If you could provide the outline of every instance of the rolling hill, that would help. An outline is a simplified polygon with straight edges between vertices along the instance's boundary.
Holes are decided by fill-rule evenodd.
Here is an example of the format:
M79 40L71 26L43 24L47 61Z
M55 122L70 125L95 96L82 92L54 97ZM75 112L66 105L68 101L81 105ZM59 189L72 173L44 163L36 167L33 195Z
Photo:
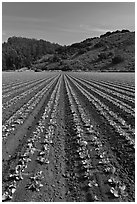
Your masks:
M135 32L131 32L127 30L118 31L118 30L113 32L108 32L103 35L99 37L89 38L79 43L75 43L69 46L62 46L55 44L53 50L49 52L43 53L37 59L37 57L31 61L31 69L36 71L41 70L59 70L66 71L70 70L79 71L100 71L102 72L107 71L130 72L135 72Z

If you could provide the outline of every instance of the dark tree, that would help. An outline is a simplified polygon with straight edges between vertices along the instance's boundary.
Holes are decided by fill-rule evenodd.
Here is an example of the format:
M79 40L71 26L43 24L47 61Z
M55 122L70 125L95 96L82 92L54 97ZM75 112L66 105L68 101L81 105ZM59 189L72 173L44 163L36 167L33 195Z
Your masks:
M32 63L36 60L40 58L44 55L49 54L54 54L57 48L61 47L60 45L53 43L48 42L48 41L32 39L25 38L19 37L17 37L13 36L15 37L10 37L7 42L6 44L5 41L2 45L2 53L3 51L2 58L3 63L2 66L2 70L17 69L18 69L24 66L26 67L30 67Z

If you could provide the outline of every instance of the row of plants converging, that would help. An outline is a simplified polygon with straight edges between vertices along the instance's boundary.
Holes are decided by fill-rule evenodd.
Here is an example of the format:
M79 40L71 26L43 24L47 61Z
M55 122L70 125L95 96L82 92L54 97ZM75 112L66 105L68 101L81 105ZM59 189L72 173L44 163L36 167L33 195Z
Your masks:
M119 108L123 111L127 113L131 114L131 116L135 117L135 112L134 108L123 102L118 99L113 97L109 95L104 93L105 92L99 91L99 90L92 87L93 86L88 85L84 82L80 82L82 81L73 77L72 78L79 82L83 85L90 90L91 90L95 93L102 97L113 104Z
M56 120L57 116L56 115L58 102L60 94L61 77L60 77L53 92L52 93L50 98L38 123L28 140L25 146L25 151L21 154L17 164L15 168L15 171L10 174L8 179L9 179L8 185L5 187L5 191L2 198L3 200L4 201L13 199L13 196L17 189L17 186L19 186L20 181L24 179L25 177L29 178L29 183L25 185L28 190L35 191L39 192L40 190L43 186L42 182L44 178L44 174L42 170L40 170L36 171L32 176L32 173L27 172L32 162L37 162L40 166L49 164L49 158L50 148L53 142L53 138L56 126ZM46 126L47 119L49 121L48 125L48 129Z
M29 89L33 87L33 86L37 86L37 84L39 84L49 79L49 78L45 79L39 79L41 80L37 79L33 80L23 83L19 85L12 86L9 88L3 91L2 98L2 99L6 100L5 98L11 97L11 95L13 99L13 96L22 92L26 90L27 89Z
M116 96L122 99L127 101L132 102L133 105L135 103L135 99L134 96L135 98L135 93L132 93L128 91L122 90L122 86L120 90L120 87L119 89L111 86L109 85L105 85L99 82L94 81L90 81L90 82L84 79L80 79L84 82L85 82L91 86L89 87L96 91L95 87L100 89L101 90L105 91L107 93L112 94L112 96ZM122 92L122 94L120 93L118 92ZM126 96L129 95L131 96Z
M129 84L128 82L122 82L124 81L120 82L119 80L115 80L111 81L112 80L105 80L107 79L103 80L100 79L99 82L103 82L101 83L111 85L114 87L120 88L123 87L121 88L127 90L131 92L135 92L135 85L132 83Z
M35 95L25 104L7 120L6 121L2 126L2 133L3 139L5 139L14 132L17 128L18 127L22 125L26 119L35 108L37 104L39 104L40 101L47 92L53 85L57 80L58 77L57 77L53 79L48 85L43 88Z
M107 87L115 90L122 93L126 93L130 95L136 94L135 93L135 86L132 84L129 85L124 83L124 82L119 83L121 82L119 81L113 81L109 80L109 82L107 79L103 80L101 78L99 79L96 78L95 80L93 79L87 79L88 82L93 82ZM85 77L81 76L80 77L80 78L85 79ZM122 87L122 91L121 89Z
M105 99L109 101L114 105L115 105L121 109L125 112L129 113L130 114L131 114L134 118L135 114L134 108L120 101L113 97L109 97L111 96L105 94L104 92L101 92L97 89L93 89L92 86L90 86L83 82L82 85L84 84L84 87L85 85L87 89L91 91L92 89L92 92L97 94ZM81 81L77 79L79 82ZM122 105L119 104L122 103Z
M102 184L101 183L103 182L103 185L105 185L105 182L109 185L108 192L105 193L109 193L112 195L112 199L116 198L120 200L124 199L125 198L122 198L127 196L126 188L125 184L121 181L116 168L114 165L113 157L110 155L103 144L100 139L100 135L95 129L80 103L66 77L65 79L66 87L71 109L76 129L76 135L74 139L76 140L77 146L78 147L76 151L79 156L81 163L83 172L82 175L80 175L76 174L77 177L84 177L84 185L88 188L88 192L91 196L93 201L102 201L102 198L100 196L100 188ZM106 176L107 180L106 182L106 179L101 181L96 178L98 174ZM97 156L98 163L95 164L93 161Z
M134 136L134 129L131 128L130 125L126 124L126 122L115 113L111 110L110 110L108 106L107 106L101 101L97 98L95 97L85 89L73 79L69 77L69 78L75 85L80 91L94 106L100 114L104 116L104 117L108 122L115 130L117 132L122 136L128 141L131 146L132 144L134 148L135 143Z
M42 88L45 84L45 80L44 82L41 83L43 84L39 84L31 88L26 90L26 91L15 96L9 100L4 103L3 103L2 107L2 111L3 111L11 106L16 104L19 100L23 100L24 98L32 93L37 90L39 90L39 87L41 90L41 86ZM55 77L51 78L46 81L47 83L54 78Z
M4 83L2 83L2 85L3 91L10 90L11 87L12 89L12 85L14 87L15 85L15 89L19 84L19 86L25 83L27 83L31 80L26 80L25 82L23 81L18 80L20 79L16 79L16 81L11 81ZM33 80L33 79L32 78L32 80Z
M79 73L55 73L48 78L48 77L37 80L27 81L20 84L18 89L16 82L13 89L7 86L7 92L5 92L4 100L7 100L7 104L6 109L2 109L5 113L2 127L3 149L3 190L2 201L17 201L28 200L32 202L40 199L46 202L60 200L97 202L108 201L120 202L132 200L134 191L134 162L135 140L134 119L135 115L134 108L134 91L130 91L130 87L122 86L112 83L94 80L88 81L85 76L79 77Z
M116 85L118 84L110 83L111 82L108 83L104 81L102 82L103 81L92 80L88 81L90 80L86 80L90 83L91 81L92 83L96 83L104 87L106 87L110 89L115 90L117 92L128 95L134 97L135 95L135 90L131 88L127 88L127 91L126 88L122 86L122 83L121 86Z

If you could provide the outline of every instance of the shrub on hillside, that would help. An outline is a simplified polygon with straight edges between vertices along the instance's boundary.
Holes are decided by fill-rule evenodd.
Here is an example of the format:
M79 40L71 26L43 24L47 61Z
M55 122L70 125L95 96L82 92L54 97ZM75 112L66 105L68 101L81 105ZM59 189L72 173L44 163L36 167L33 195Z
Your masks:
M102 52L98 54L98 57L100 60L107 59L108 55L107 57L107 53L103 52Z
M85 54L83 53L87 52L86 48L81 48L80 50L79 48L78 54Z
M129 30L125 29L124 28L121 32L121 33L125 33L130 32Z
M112 33L109 31L105 33L106 34L100 35L100 38L106 37L111 35Z
M109 57L112 57L114 53L110 51L108 54Z
M61 69L63 71L72 71L72 66L68 64L64 65Z
M89 47L87 47L86 50L89 51L92 49Z
M94 45L94 48L99 48L107 45L106 44L106 43L102 41L100 41Z
M112 62L113 64L117 64L123 62L124 60L124 59L121 55L117 55L112 58Z

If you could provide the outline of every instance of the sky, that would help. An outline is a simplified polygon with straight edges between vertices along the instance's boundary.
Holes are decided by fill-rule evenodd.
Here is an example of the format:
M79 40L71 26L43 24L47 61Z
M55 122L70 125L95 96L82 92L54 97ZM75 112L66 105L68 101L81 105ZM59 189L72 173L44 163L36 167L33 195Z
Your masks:
M135 2L72 2L2 2L2 42L7 41L8 37L15 36L33 38L46 40L52 42L58 43L62 45L67 45L71 44L75 42L79 42L88 38L100 36L108 31L112 31L126 29L133 31L135 30Z

